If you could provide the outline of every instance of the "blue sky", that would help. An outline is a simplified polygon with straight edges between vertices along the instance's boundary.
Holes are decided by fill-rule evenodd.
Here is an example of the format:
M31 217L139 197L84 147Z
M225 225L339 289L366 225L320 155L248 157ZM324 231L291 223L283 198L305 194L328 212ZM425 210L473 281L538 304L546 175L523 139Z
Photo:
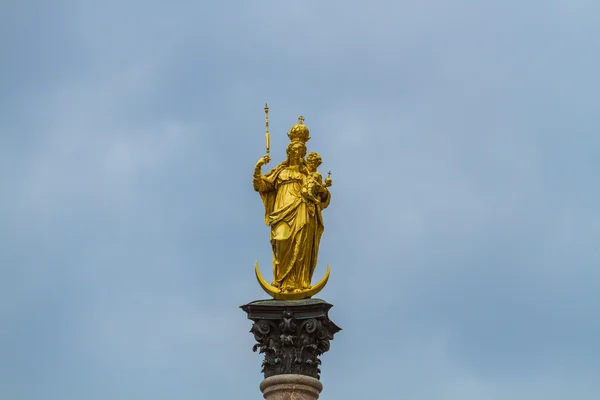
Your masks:
M214 2L184 1L7 1L0 5L0 320L0 399L147 399L260 398L260 357L252 352L253 339L240 305L266 296L253 278L254 261L269 265L268 228L264 226L261 200L251 187L252 166L264 151L264 101L269 101L273 164L283 160L287 131L301 113L312 132L308 148L323 155L323 171L332 170L332 204L326 211L317 278L330 262L333 275L320 296L334 305L330 316L342 329L323 358L323 399L387 398L469 400L600 399L600 268L600 188L598 184L600 61L600 4L597 0L493 1L260 1Z

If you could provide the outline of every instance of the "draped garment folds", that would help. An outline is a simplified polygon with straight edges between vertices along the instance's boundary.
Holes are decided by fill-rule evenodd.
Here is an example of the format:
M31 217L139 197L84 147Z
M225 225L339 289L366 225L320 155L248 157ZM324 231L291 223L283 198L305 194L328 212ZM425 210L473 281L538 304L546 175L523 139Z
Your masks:
M320 207L302 195L302 188L308 177L295 166L288 166L284 162L266 174L253 179L254 189L259 192L265 208L265 224L271 227L270 239L273 253L273 267L274 277L273 286L280 287L284 291L309 288L316 265L320 240L324 229ZM329 204L330 194L326 189L321 195L323 209Z

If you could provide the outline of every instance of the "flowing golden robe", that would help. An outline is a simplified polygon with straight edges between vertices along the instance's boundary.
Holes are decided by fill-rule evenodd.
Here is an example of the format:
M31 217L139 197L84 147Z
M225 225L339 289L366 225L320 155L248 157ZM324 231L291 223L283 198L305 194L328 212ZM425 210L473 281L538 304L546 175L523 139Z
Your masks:
M273 254L273 269L274 277L273 286L281 287L282 291L288 291L308 289L317 263L319 244L324 228L320 207L302 195L302 187L306 182L307 176L296 166L289 166L284 162L265 175L253 179L254 189L259 192L265 208L265 223L272 228L270 238ZM323 208L329 204L330 195L326 188L320 195Z

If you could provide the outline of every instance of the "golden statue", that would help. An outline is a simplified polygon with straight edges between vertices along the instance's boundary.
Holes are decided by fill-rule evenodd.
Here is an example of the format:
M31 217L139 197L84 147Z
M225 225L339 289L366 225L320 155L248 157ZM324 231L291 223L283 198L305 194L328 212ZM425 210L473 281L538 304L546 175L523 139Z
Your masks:
M333 184L329 175L323 184L322 176L317 170L322 161L320 156L314 151L307 155L306 143L310 138L308 128L303 123L304 117L298 117L299 122L290 129L288 136L291 141L286 149L287 159L266 174L262 175L262 166L270 162L270 139L268 129L268 106L264 106L267 117L267 154L259 159L255 167L253 177L253 187L260 195L265 208L265 224L271 228L270 242L272 246L274 281L270 284L261 276L257 262L255 268L256 276L262 288L275 299L284 299L288 300L310 298L322 289L327 282L330 271L329 264L324 278L312 287L311 282L317 262L320 241L324 228L321 211L329 205L330 195L328 188Z

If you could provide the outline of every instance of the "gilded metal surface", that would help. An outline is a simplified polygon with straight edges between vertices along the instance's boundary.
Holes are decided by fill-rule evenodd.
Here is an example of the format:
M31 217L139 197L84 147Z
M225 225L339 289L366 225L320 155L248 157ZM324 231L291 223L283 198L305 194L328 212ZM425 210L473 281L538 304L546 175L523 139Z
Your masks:
M325 277L316 286L311 286L311 282L317 262L320 240L324 229L322 210L328 207L330 202L330 194L328 189L332 184L330 173L324 182L321 174L317 169L323 161L317 152L307 153L306 142L310 139L309 130L303 122L305 117L300 116L297 123L287 132L290 142L286 149L287 159L267 173L262 175L262 166L270 162L269 148L270 140L268 129L268 108L265 104L267 131L266 136L267 154L259 159L255 165L253 177L253 187L260 194L265 210L265 224L271 228L270 240L273 254L273 280L270 285L263 279L256 263L255 272L260 285L268 294L277 299L301 299L311 297L324 287L329 276L329 265Z
M269 131L268 112L269 110L268 105L269 104L265 103L265 108L264 108L266 120L266 154L268 155L270 152L270 135Z
M328 265L325 275L318 283L310 287L309 289L298 292L286 293L282 293L281 290L269 284L262 276L259 269L257 260L255 267L255 275L262 289L272 297L277 300L300 300L312 297L322 290L328 281L330 273L330 265Z

